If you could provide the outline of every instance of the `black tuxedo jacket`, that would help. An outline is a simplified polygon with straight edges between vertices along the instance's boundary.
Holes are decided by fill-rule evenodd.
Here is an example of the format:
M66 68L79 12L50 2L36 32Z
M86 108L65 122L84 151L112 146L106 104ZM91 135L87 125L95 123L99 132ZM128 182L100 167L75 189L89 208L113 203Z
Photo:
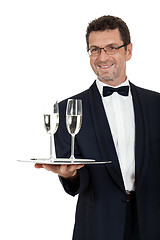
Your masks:
M79 194L77 206L74 231L73 236L73 240L123 240L125 222L126 202L126 194L119 163L108 122L100 95L95 82L92 86L87 90L73 97L74 98L82 99L83 103L83 122L81 130L76 136L75 155L78 158L90 158L99 161L112 161L112 164L96 165L88 165L78 170L79 182L75 183L69 183L61 178L61 181L66 192L72 195ZM155 92L140 88L130 83L133 99L135 118L135 165L136 197L138 212L138 221L140 232L141 240L160 240L160 94ZM60 103L60 126L55 136L56 146L56 152L58 157L70 157L70 146L71 138L66 129L65 117L66 105L67 100Z

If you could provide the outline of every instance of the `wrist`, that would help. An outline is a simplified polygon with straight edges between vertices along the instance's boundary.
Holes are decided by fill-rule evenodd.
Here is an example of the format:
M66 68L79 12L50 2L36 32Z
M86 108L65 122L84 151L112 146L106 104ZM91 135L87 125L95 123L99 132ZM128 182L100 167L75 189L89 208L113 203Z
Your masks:
M67 177L62 177L64 178L69 182L73 183L78 181L79 178L78 177L77 170L73 172L73 174Z

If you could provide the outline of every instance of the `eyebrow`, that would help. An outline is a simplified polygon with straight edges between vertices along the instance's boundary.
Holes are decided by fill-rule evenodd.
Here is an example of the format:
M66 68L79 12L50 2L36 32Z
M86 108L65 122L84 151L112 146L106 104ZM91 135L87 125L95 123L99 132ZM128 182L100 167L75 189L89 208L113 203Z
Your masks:
M105 46L104 47L115 45L120 46L116 43L111 43ZM88 48L94 48L92 47L99 48L101 47L94 45L92 45Z

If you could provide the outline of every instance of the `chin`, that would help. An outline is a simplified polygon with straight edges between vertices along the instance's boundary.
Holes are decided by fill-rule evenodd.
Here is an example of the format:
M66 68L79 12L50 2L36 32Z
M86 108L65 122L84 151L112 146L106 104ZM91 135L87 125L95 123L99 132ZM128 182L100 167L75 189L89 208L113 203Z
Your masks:
M99 80L103 82L107 82L106 83L110 81L113 81L113 78L108 78L110 77L107 78L103 77L105 78L101 77L98 77Z

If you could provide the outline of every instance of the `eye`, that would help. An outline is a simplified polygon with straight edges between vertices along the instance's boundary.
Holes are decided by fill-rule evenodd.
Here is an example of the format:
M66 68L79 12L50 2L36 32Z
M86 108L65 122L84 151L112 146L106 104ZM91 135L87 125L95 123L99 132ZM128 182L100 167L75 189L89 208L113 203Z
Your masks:
M105 49L108 54L115 54L117 51L117 47L116 46L111 44L112 45L108 45Z
M90 50L92 53L96 53L99 52L99 48L97 47L93 47L95 48L91 48Z
M107 47L109 48L107 49L114 50L116 49L116 47L111 45Z

